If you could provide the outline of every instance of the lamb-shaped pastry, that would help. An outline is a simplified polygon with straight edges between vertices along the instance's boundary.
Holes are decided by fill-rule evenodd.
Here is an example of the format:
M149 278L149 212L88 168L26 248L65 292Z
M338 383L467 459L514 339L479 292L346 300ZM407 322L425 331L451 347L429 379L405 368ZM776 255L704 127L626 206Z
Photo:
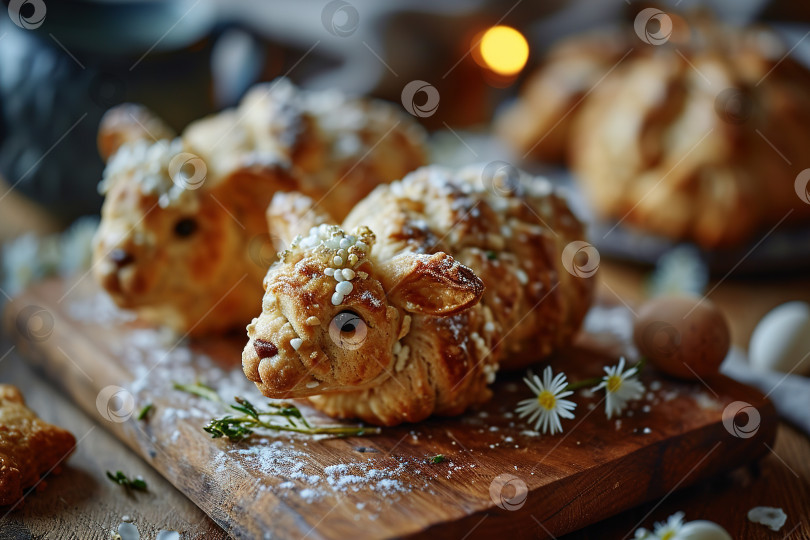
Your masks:
M37 484L41 476L52 471L70 455L75 447L76 440L70 432L41 420L33 411L26 407L23 396L15 386L0 383L0 506L12 505L23 496L25 490Z
M339 227L327 215L299 212L298 217L290 208L306 208L310 201L301 194L277 194L268 210L268 221L275 236L289 239L295 230L310 231L306 236L296 236L267 273L261 314L247 327L249 340L242 355L244 373L268 398L307 398L317 408L334 417L357 418L380 426L419 421L433 414L454 415L490 398L489 386L499 368L519 368L543 358L573 339L590 304L593 280L574 276L563 268L562 252L569 243L583 238L583 226L548 182L511 169L511 174L492 177L487 168L469 167L456 172L433 166L417 170L398 182L378 187L351 211Z
M135 309L145 319L194 336L245 325L254 314L252 304L274 253L263 216L276 190L294 190L307 194L332 215L343 217L354 204L380 183L394 180L424 163L422 130L388 103L348 98L333 91L303 92L284 79L254 87L237 108L194 122L176 139L171 129L142 106L122 105L107 113L99 131L99 149L108 162L100 188L106 196L94 250L94 271L97 279L120 307Z

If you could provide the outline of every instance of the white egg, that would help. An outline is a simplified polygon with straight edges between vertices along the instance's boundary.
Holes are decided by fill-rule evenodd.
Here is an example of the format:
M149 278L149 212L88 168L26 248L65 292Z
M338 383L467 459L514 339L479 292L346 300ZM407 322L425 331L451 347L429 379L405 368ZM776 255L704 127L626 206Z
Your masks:
M726 530L714 522L702 520L698 520L685 523L676 537L680 540L732 540L732 538Z
M810 374L810 314L810 307L807 303L795 301L783 304L770 311L759 323L753 332L749 346L750 363L755 369L771 371L790 372L801 375Z

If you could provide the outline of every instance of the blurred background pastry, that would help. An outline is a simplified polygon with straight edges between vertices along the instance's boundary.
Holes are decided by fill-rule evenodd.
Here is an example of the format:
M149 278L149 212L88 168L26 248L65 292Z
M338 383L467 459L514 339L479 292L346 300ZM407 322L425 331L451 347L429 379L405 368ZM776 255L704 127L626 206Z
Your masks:
M582 184L584 195L602 217L623 222L671 239L692 241L705 248L740 245L787 217L795 224L810 220L810 207L795 196L795 173L810 164L804 150L810 141L810 71L788 55L787 47L774 32L754 27L739 29L717 23L707 16L695 16L669 30L676 36L663 43L628 43L627 32L592 34L565 42L551 52L547 64L532 76L517 104L505 112L498 122L499 132L521 151L543 161L567 161Z

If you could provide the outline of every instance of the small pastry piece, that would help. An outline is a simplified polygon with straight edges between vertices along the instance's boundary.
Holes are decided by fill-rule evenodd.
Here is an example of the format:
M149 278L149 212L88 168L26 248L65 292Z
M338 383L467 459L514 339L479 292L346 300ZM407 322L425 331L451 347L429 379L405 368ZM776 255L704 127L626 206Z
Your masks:
M297 237L267 273L261 314L248 326L249 340L242 355L244 372L268 398L308 398L316 407L330 415L385 425L419 421L433 414L454 415L492 396L488 387L499 367L519 368L539 360L572 340L591 302L593 279L575 277L565 269L562 252L570 242L584 238L583 226L548 182L516 171L508 184L488 179L479 166L453 171L428 166L412 173L399 182L380 186L354 208L340 226L322 224ZM291 206L305 208L287 197L288 204L271 204L268 223L277 223L275 212ZM287 226L275 235L290 235Z
M317 92L301 91L284 78L252 88L238 107L194 122L176 140L162 122L142 108L126 104L107 113L98 136L102 154L111 154L99 189L106 197L95 242L93 271L97 280L119 306L137 311L144 320L170 327L182 334L203 335L244 325L250 319L262 279L273 259L273 239L268 237L264 214L275 192L296 190L309 195L320 209L341 217L377 184L394 180L425 162L422 129L391 105L371 100L349 98L335 91Z
M0 384L0 506L13 504L21 498L25 490L33 486L39 480L40 476L49 472L66 459L74 449L76 441L73 435L64 429L49 424L38 418L36 414L25 406L23 397L16 387L6 384Z

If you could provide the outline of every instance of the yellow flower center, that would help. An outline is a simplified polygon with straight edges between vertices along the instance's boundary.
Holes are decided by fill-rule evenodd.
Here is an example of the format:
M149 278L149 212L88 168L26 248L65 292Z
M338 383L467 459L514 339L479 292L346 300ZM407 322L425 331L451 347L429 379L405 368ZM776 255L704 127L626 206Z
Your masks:
M538 394L537 399L540 406L545 409L549 411L556 409L556 398L553 393L547 390L544 390Z
M675 531L667 531L661 538L661 540L671 540L675 534Z
M616 375L612 375L608 377L606 386L608 391L612 393L618 391L622 384L622 380L620 376Z

